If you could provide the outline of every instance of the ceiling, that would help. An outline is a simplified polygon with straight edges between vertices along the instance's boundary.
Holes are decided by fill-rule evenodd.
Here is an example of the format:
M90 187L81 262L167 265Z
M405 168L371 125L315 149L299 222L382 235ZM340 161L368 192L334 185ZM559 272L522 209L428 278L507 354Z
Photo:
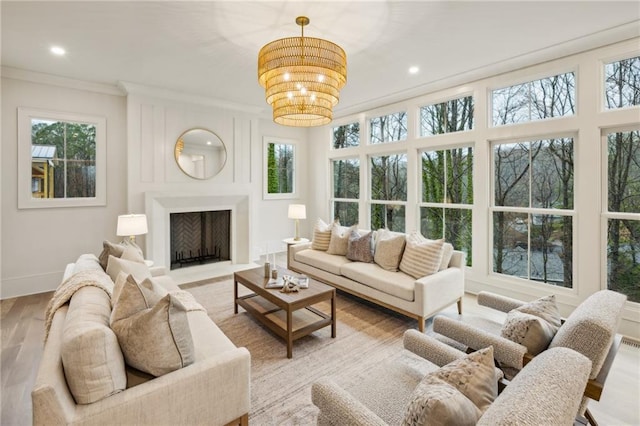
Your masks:
M614 33L614 38L623 39L640 34L640 1L588 1L508 1L489 2L479 1L299 1L158 1L59 2L1 1L2 66L113 85L123 81L207 97L268 111L263 92L257 81L257 53L262 45L277 38L300 35L295 16L308 15L312 23L305 29L305 36L326 38L342 46L348 54L348 79L335 114L383 105L453 76L481 76L528 64L518 60L540 52L574 43L574 50L596 47L576 40L595 34L599 43L616 41L601 35ZM48 53L51 45L60 45L68 51L63 58ZM413 76L408 73L409 66L418 66L421 70ZM564 54L573 52L564 48Z

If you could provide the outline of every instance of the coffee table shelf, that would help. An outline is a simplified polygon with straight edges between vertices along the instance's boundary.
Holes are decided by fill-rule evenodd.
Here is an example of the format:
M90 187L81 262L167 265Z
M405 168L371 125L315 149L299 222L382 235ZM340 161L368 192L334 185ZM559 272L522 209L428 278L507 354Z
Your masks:
M319 329L331 325L332 337L336 337L335 308L335 289L322 283L310 280L309 289L303 289L296 293L282 293L276 289L264 289L267 280L263 274L263 267L250 270L234 273L234 312L238 314L238 306L244 308L246 312L274 333L285 340L287 344L287 357L292 359L292 345L294 341ZM331 301L331 314L327 314L312 306L323 301ZM255 293L241 296L238 295L238 283ZM280 268L279 273L292 273Z

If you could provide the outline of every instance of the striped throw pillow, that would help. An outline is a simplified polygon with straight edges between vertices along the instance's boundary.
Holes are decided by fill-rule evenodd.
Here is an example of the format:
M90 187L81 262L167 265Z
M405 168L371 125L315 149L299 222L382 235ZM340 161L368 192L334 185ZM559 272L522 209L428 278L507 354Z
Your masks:
M339 222L335 222L330 225L326 224L323 220L319 218L315 225L314 230L312 245L312 249L318 250L325 251L329 248L331 237L331 231L334 226L339 226Z
M444 239L434 240L426 240L418 235L412 234L407 236L407 242L399 268L403 272L417 279L434 273L438 271L442 260L443 254Z

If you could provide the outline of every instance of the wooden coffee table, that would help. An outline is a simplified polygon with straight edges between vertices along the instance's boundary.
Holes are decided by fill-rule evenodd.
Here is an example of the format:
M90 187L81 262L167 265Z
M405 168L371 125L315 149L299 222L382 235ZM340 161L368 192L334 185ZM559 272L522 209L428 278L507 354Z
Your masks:
M268 279L264 277L264 267L257 268L234 273L234 313L238 314L238 306L242 307L253 317L268 328L274 333L285 340L287 344L287 357L292 358L293 341L298 339L326 326L331 325L331 332L332 338L336 338L336 292L335 288L309 278L309 288L290 293L283 293L278 289L265 289ZM331 303L331 315L327 314L311 306L329 299ZM238 297L238 284L242 285L255 293ZM296 276L298 275L283 268L278 268L279 277L285 274Z

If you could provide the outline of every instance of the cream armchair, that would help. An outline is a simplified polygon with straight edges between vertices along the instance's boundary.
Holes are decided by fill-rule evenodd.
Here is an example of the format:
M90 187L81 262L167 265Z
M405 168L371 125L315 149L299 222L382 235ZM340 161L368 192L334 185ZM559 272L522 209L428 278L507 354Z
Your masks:
M586 416L592 425L598 424L586 408L589 399L600 400L605 382L621 341L621 335L616 335L627 296L608 290L604 290L595 293L580 304L562 324L548 346L550 348L566 347L584 355L592 361L592 367L579 414ZM432 331L446 337L442 340L452 339L462 345L453 345L466 351L493 345L495 359L499 362L508 377L512 377L534 358L522 344L516 343L500 335L502 324L485 318L476 318L462 317L458 320L442 316L435 316ZM523 301L487 292L478 293L478 304L506 313L525 304Z
M324 378L312 385L312 402L319 408L318 425L329 425L372 426L403 423L406 408L416 387L425 374L466 354L414 330L408 330L404 336L404 347L411 353L404 357L398 357L368 373L369 381L358 383L348 389L343 388L330 379ZM529 364L502 392L484 413L477 424L484 425L512 424L537 426L542 424L572 425L576 415L592 363L585 357L565 347L547 351Z

